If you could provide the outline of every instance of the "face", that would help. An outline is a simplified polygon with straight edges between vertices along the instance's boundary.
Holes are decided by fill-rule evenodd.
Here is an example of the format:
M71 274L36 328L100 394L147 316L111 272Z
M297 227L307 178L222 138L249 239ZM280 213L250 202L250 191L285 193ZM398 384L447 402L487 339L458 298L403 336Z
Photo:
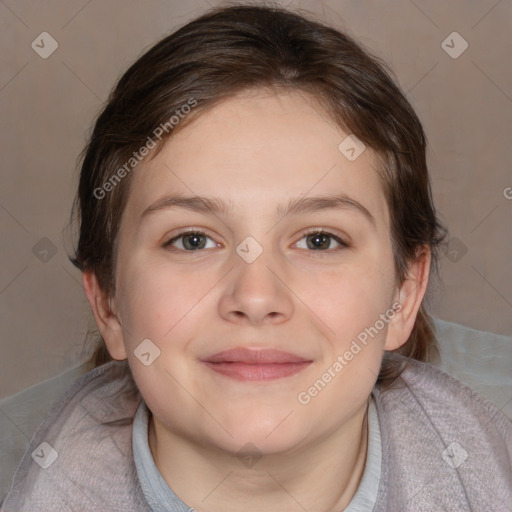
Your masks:
M154 159L136 168L120 230L116 272L115 316L102 333L114 358L127 358L136 382L154 418L155 427L198 444L237 453L247 443L252 443L263 453L277 453L308 445L350 423L364 408L378 374L384 349L394 349L405 341L413 325L391 307L405 300L395 285L389 214L373 154L368 147L352 162L338 146L349 135L333 124L311 99L303 94L253 91L222 102L177 132ZM409 309L415 314L417 301Z

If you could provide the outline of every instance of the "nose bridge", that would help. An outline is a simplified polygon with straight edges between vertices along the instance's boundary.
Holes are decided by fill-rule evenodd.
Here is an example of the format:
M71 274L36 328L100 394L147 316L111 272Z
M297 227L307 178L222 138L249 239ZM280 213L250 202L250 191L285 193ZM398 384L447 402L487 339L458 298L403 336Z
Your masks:
M275 268L272 273L270 269L277 267L277 261L273 250L270 244L271 239L269 236L265 241L265 247L254 238L249 236L240 243L236 248L236 252L233 256L235 267L234 278L235 289L254 295L254 297L261 295L260 300L264 298L269 292L273 291L274 296L277 292L277 280L275 276Z
M282 281L279 262L269 244L272 237L267 237L265 247L252 237L246 237L236 248L232 256L233 271L229 274L230 284L227 288L221 301L221 312L225 317L238 318L243 317L252 323L262 323L268 318L281 321L289 316L292 310L292 303L288 292Z

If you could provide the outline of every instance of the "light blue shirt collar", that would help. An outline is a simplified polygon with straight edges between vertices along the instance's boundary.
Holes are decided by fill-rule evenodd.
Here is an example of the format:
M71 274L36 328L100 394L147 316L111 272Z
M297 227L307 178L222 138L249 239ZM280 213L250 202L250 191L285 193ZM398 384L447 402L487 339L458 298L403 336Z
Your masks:
M192 512L192 509L179 499L164 480L155 463L149 447L148 432L149 410L142 399L134 417L132 442L134 457L137 473L144 496L152 512ZM364 472L359 486L354 496L343 512L369 512L373 510L376 501L381 475L382 448L379 422L373 394L370 399L368 411L368 426L369 430L367 456Z

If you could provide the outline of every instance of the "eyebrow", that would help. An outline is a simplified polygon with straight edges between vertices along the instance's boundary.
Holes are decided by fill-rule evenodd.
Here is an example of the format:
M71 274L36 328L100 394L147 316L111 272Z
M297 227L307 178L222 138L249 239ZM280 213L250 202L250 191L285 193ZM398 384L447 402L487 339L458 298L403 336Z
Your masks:
M276 215L281 216L319 211L330 209L349 209L361 213L376 228L376 222L375 218L366 207L354 199L342 194L343 195L329 195L314 197L301 197L290 200L287 204L279 204L276 209ZM181 208L190 210L195 212L228 214L232 212L233 206L231 202L226 202L218 198L203 196L192 196L170 195L160 199L146 208L140 216L139 223L144 219L155 213L172 208Z

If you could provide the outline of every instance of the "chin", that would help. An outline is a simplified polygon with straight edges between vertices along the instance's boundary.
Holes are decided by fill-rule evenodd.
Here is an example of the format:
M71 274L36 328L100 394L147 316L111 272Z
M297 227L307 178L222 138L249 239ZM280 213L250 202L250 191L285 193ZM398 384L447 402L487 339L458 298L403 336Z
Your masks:
M303 431L292 419L293 413L284 421L283 420L287 414L283 414L278 417L272 416L263 419L261 415L249 418L245 417L243 421L235 423L233 421L227 429L233 437L223 436L222 442L220 448L238 455L245 450L251 451L252 448L262 455L268 455L284 453L294 449L303 441L309 430L306 426Z

